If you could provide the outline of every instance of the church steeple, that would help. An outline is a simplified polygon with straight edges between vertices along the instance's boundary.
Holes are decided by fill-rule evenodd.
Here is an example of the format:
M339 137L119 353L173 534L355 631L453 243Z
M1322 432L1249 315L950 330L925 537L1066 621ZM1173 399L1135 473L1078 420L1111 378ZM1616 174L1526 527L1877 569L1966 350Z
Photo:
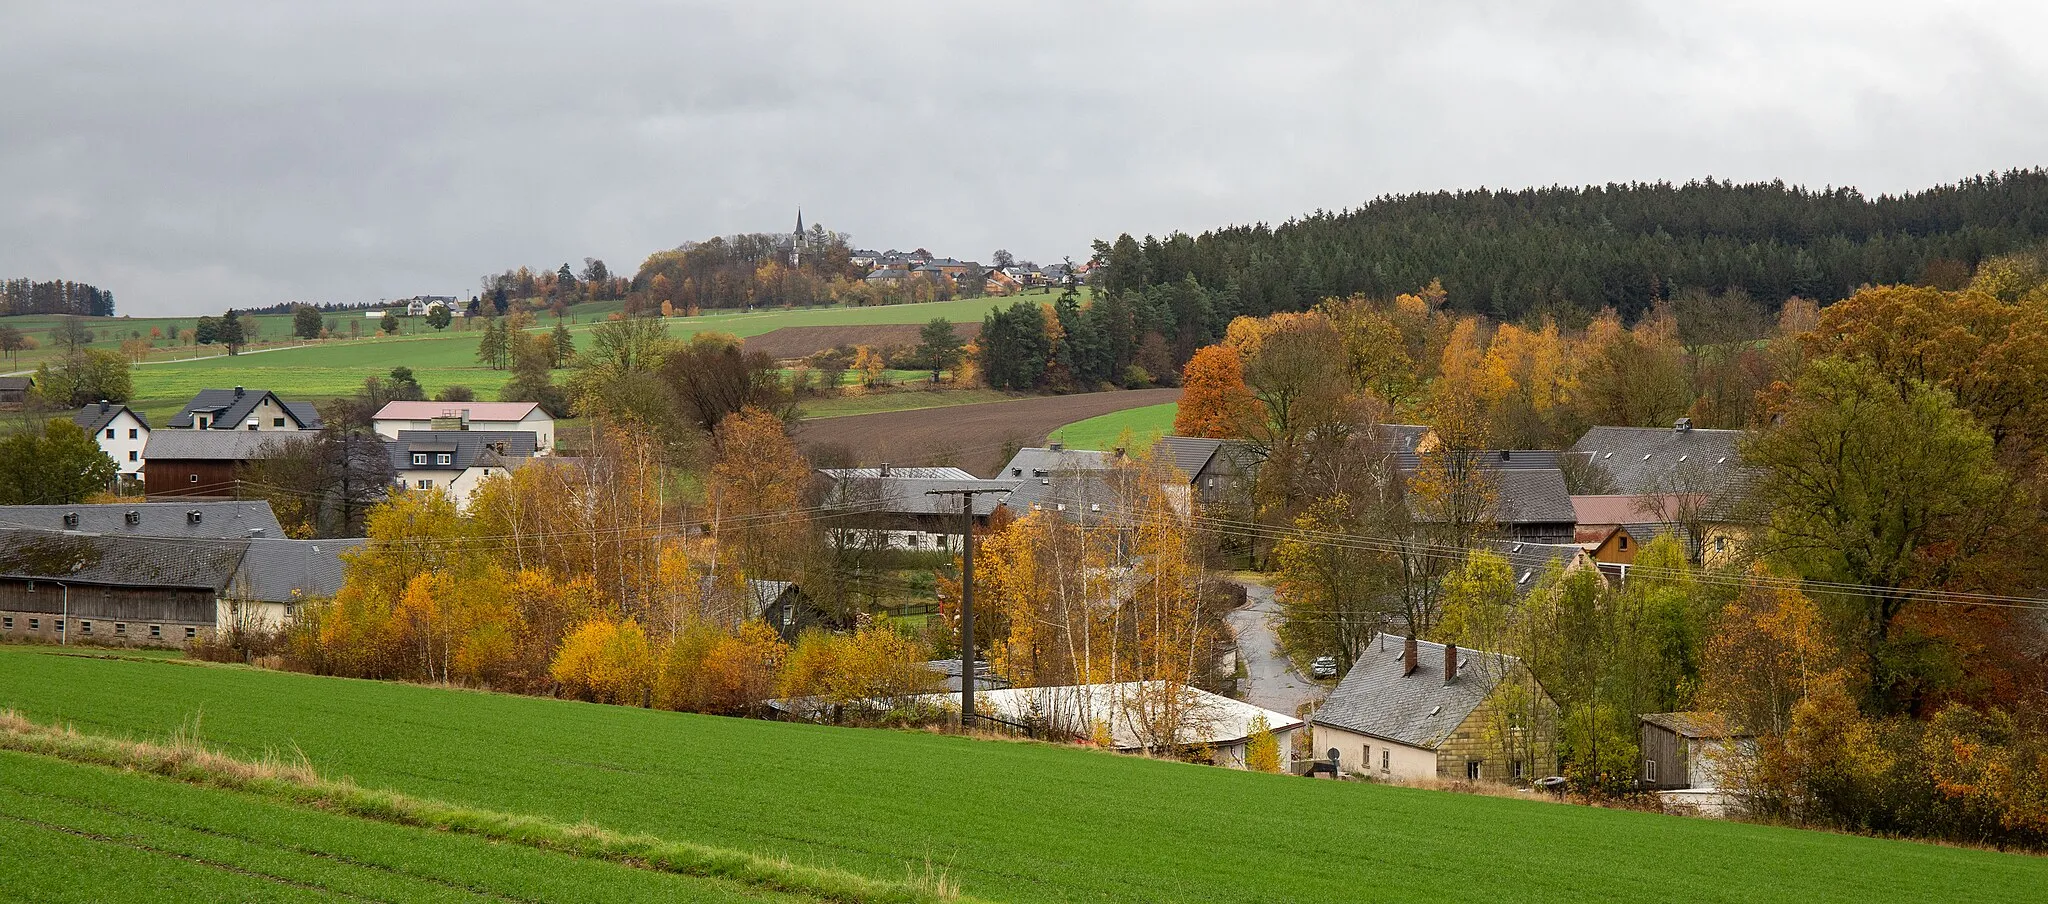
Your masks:
M800 265L801 251L806 239L801 208L799 207L797 214L796 224L792 239L789 258L790 266L794 268Z

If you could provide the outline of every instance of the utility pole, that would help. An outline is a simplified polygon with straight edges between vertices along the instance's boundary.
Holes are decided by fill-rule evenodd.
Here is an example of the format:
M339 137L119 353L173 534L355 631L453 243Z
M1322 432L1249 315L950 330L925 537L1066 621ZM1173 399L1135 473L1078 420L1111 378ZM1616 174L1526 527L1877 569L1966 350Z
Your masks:
M978 676L975 647L973 604L974 570L973 547L974 518L973 497L980 493L1003 493L1009 490L990 489L930 490L925 495L939 496L956 495L961 496L963 521L962 538L962 589L960 627L961 673L961 727L963 731L973 727L975 716L974 694Z

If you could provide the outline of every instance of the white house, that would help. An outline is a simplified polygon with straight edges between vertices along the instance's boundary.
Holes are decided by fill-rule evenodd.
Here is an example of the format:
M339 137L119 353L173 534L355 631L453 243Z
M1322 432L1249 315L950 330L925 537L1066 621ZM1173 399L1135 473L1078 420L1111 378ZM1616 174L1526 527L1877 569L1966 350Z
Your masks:
M460 508L465 508L481 482L523 464L536 454L534 434L526 431L424 431L402 430L396 438L386 442L398 486L417 491L438 490L448 494Z
M118 465L120 480L124 482L139 481L144 460L143 451L150 435L150 427L140 414L123 405L102 400L96 405L88 406L73 414L73 421L94 437L100 449Z
M415 317L425 316L435 307L449 308L452 312L455 308L456 299L451 296L434 296L426 295L412 298L407 300L407 315Z
M388 439L399 439L401 431L453 431L526 432L533 436L534 454L545 455L555 446L555 420L549 413L536 402L462 402L394 401L388 403L373 416L373 428L377 434Z

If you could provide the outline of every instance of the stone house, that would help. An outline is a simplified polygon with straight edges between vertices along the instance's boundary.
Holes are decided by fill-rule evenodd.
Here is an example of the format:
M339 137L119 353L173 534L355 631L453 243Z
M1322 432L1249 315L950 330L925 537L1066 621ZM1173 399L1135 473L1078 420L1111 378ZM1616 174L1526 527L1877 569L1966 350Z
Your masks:
M1367 647L1311 720L1316 753L1335 750L1338 767L1346 773L1391 781L1412 781L1436 778L1521 784L1550 773L1556 768L1556 706L1518 658L1380 633Z

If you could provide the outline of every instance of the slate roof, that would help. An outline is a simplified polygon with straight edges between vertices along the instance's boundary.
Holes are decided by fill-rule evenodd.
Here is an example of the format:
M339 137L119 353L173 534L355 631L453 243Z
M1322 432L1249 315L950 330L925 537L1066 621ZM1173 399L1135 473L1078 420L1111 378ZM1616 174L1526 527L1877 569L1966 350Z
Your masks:
M886 475L880 467L820 469L819 473L834 479L859 479L889 477L907 478L973 480L978 479L971 473L956 467L898 467L890 466Z
M1048 477L1022 479L1003 502L1019 518L1039 509L1062 514L1079 522L1092 514L1115 514L1121 504L1109 470L1052 471Z
M17 578L60 580L70 584L200 589L218 592L230 584L248 541L107 536L34 530L0 529L0 575Z
M302 599L331 597L342 587L344 573L340 552L366 546L368 539L347 539L298 540L274 538L256 538L248 541L228 591L236 599L269 602L292 602Z
M153 430L145 444L142 457L147 461L200 460L227 461L246 461L264 458L274 448L293 438L309 435L303 432L256 431L240 430L171 430Z
M1592 427L1569 451L1597 465L1609 477L1612 494L1629 495L1676 492L1692 492L1718 495L1742 489L1749 476L1739 459L1738 444L1743 432L1735 430L1609 427Z
M533 457L536 450L536 435L528 431L426 431L400 430L396 439L386 441L393 469L401 471L435 470L440 471L461 471L480 466L513 467L519 460ZM413 464L411 457L413 452L452 453L452 463L445 465L433 463ZM501 442L505 451L501 454L492 447Z
M906 279L911 275L908 270L896 268L888 268L874 271L864 278L869 281L892 279Z
M224 431L242 430L248 415L267 397L286 410L302 429L317 430L323 426L315 409L308 403L288 403L268 390L238 387L230 389L206 389L201 391L167 422L166 426L175 429L193 429L196 413L207 413L210 419L209 429Z
M930 495L931 491L970 489L995 491L973 495L973 511L976 516L986 516L993 513L1004 497L1017 487L1018 481L944 478L893 477L851 478L834 482L837 486L827 506L852 514L956 515L962 510L958 495Z
M1048 477L1059 471L1108 470L1114 457L1111 453L1100 451L1027 447L1017 451L1012 458L995 476L999 479L1013 480Z
M262 530L261 536L280 538L286 535L266 501L235 501L231 502L144 502L89 505L29 505L0 507L0 527L29 527L47 530L66 530L115 536L141 536L228 539L249 537L252 530ZM76 527L64 524L65 514L79 515ZM134 512L138 521L130 525L127 515ZM196 511L201 519L195 524L189 516Z
M1397 452L1413 451L1423 436L1427 435L1431 428L1425 425L1385 424L1378 428L1385 438L1390 449Z
M1702 712L1645 713L1639 716L1640 720L1669 730L1681 736L1690 738L1715 739L1734 737L1749 737L1750 735L1728 726L1722 718L1712 713Z
M1217 439L1175 436L1162 436L1157 442L1157 448L1166 452L1172 457L1175 466L1191 480L1225 447L1225 441Z
M1519 662L1512 657L1461 649L1456 680L1448 684L1443 680L1444 646L1418 640L1417 670L1404 676L1404 637L1382 633L1377 635L1314 716L1314 723L1425 749L1434 749L1490 695L1503 676Z
M95 405L88 405L72 415L72 420L89 434L97 435L124 412L129 412L140 422L143 429L150 429L147 421L141 412L134 412L125 405L116 403L103 403Z
M373 416L373 420L430 420L437 417L465 415L469 421L492 421L515 422L522 420L541 406L534 402L449 402L427 401L393 401L388 403Z
M1493 475L1495 495L1494 519L1504 524L1574 524L1575 518L1570 493L1562 471L1553 465L1547 468L1529 467L1493 468L1495 457L1481 458ZM1413 477L1415 468L1402 468L1404 477ZM1557 453L1519 453L1515 455Z
M1582 559L1591 564L1584 549L1576 544L1544 543L1521 541L1496 541L1489 549L1507 560L1513 571L1513 578L1517 592L1525 594L1537 587L1545 573L1552 567L1567 569Z

